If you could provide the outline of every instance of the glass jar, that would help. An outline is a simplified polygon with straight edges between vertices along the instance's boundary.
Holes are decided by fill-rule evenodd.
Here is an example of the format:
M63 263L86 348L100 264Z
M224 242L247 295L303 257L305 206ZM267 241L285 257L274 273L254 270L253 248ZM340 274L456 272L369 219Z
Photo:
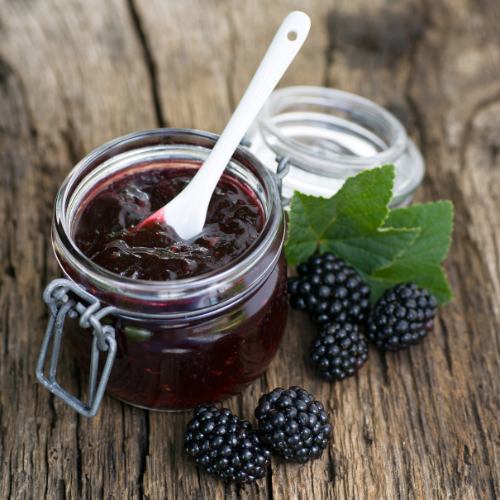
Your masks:
M391 113L367 99L339 90L317 87L301 86L280 89L272 93L246 135L251 145L250 149L271 171L276 172L276 156L289 156L291 164L290 172L283 181L283 197L290 198L295 190L306 194L328 198L337 192L347 178L364 170L390 163L395 164L396 176L391 207L405 206L409 204L416 189L422 181L425 169L422 155L411 139L409 139L403 126Z
M101 307L109 307L107 316L96 318L107 328L111 327L116 341L116 353L106 390L124 402L149 409L162 410L184 409L226 397L239 391L264 371L275 354L285 329L287 305L286 290L286 262L284 252L284 220L277 183L273 175L247 150L239 146L224 172L252 190L263 207L265 222L261 233L250 249L223 268L197 277L162 282L130 279L110 272L91 261L79 250L72 239L76 217L85 200L102 186L110 176L133 171L140 164L141 168L174 168L180 165L200 167L219 137L210 133L180 129L158 129L131 134L106 144L83 159L66 178L56 198L52 237L55 254L65 277L99 301ZM85 368L91 363L94 328L82 326L82 317L74 314L65 320L64 333L68 335L77 359ZM100 366L101 372L105 359L101 355Z

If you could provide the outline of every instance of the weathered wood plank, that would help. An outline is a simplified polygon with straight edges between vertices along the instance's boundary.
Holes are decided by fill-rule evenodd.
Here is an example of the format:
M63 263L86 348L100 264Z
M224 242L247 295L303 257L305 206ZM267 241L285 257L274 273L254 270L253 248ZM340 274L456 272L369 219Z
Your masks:
M97 421L83 422L61 402L54 398L36 382L34 368L47 317L46 309L40 299L44 285L58 274L50 242L50 226L54 197L62 181L77 160L101 144L115 137L138 129L156 126L149 73L146 67L127 3L119 2L53 2L2 2L0 20L0 153L1 157L0 302L2 333L0 370L1 386L1 498L118 498L121 491L127 491L126 498L140 498L139 481L145 414L129 408L124 414L120 402L109 400ZM69 353L65 349L58 372L62 385L76 395L82 395L85 384Z
M500 69L497 26L500 8L493 0L388 1L254 0L190 0L183 2L152 0L115 0L111 2L55 0L49 2L1 0L0 9L0 498L99 498L329 499L366 498L493 499L500 495L500 355L499 202L498 198ZM165 124L220 132L244 90L283 17L294 8L306 11L314 22L311 35L280 85L330 85L371 98L396 113L422 148L429 169L418 200L452 199L456 205L455 241L446 267L458 298L440 311L438 326L430 339L406 353L384 355L372 350L368 364L355 377L339 385L319 381L308 362L308 347L313 331L303 315L290 311L287 334L275 362L257 382L223 404L254 422L253 410L261 394L278 386L302 385L324 402L334 422L334 439L323 459L301 467L274 460L270 479L249 487L227 486L193 467L182 451L182 433L190 414L145 412L105 396L100 414L90 421L79 417L37 384L33 371L48 314L41 300L42 289L58 272L48 240L52 206L58 186L75 162L100 144L125 133ZM86 392L86 378L65 349L58 374L63 385L80 396Z

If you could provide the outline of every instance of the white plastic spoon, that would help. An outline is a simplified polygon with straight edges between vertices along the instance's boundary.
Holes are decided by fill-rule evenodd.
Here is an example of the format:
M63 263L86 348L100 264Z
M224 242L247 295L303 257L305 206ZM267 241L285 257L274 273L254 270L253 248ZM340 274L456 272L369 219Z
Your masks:
M196 236L202 231L206 218L208 206L214 190L225 168L248 128L292 61L308 35L310 27L310 19L306 14L296 11L288 15L280 27L239 104L209 156L186 188L169 203L140 223L138 228L151 221L161 221L171 226L182 239L188 240Z

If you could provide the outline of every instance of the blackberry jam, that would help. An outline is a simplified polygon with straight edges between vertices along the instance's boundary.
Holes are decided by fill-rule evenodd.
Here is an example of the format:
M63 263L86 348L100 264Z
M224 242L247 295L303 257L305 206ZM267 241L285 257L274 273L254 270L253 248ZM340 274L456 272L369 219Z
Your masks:
M284 220L276 181L254 156L242 147L237 149L212 199L203 233L191 241L182 242L166 227L145 226L144 231L132 229L141 220L174 197L186 184L206 158L217 139L213 134L179 129L157 129L123 137L100 148L79 163L64 182L57 197L53 229L54 250L64 275L101 301L101 307L114 306L115 310L100 321L114 327L117 351L106 391L129 404L157 410L184 409L235 394L265 370L276 352L284 331L286 319L286 263L283 250ZM66 318L65 328L76 357L85 369L90 363L92 331L81 327L77 319Z
M77 220L74 235L75 242L85 255L104 268L123 276L146 280L166 281L198 276L228 265L237 257L249 249L262 230L264 218L262 206L250 190L230 176L223 176L217 185L208 208L207 217L203 231L190 241L184 241L176 235L172 228L160 222L153 221L138 228L134 227L173 199L182 191L197 172L196 168L177 167L167 162L158 164L143 173L139 164L134 173L112 180L85 203Z

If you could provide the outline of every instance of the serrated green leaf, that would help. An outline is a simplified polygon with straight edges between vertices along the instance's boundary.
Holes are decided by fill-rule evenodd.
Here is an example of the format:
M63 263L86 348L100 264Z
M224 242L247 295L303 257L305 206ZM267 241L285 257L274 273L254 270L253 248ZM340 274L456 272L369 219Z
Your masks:
M387 205L391 199L395 173L393 165L386 165L382 167L364 171L355 177L348 178L340 190L330 199L305 195L296 191L293 195L290 214L289 235L286 247L287 256L289 263L296 264L306 258L319 248L324 251L330 241L340 242L353 240L354 247L361 248L360 236L375 231L382 226L389 213Z
M325 239L334 231L338 238L351 236L363 231L379 229L390 211L387 206L392 196L392 190L394 183L395 174L393 165L386 165L382 167L364 171L356 176L348 178L340 190L329 199L315 198L316 202L309 206L308 215L308 221L311 229L319 240ZM307 197L300 195L302 199L315 197Z
M369 280L374 297L379 296L384 290L393 286L397 283L413 281L433 294L441 305L453 300L452 290L440 265L449 251L453 226L453 204L449 201L439 201L434 203L419 204L406 208L392 210L384 225L397 228L413 227L417 226L421 228L420 234L410 246L391 264L374 270Z
M430 202L423 204L415 204L407 208L402 208L391 210L389 215L385 222L385 227L401 228L416 227L421 227L421 232L419 238L415 242L413 246L408 249L404 258L408 260L417 258L421 261L436 263L441 263L448 253L451 243L451 235L453 228L453 205L451 201L445 200L434 202Z

